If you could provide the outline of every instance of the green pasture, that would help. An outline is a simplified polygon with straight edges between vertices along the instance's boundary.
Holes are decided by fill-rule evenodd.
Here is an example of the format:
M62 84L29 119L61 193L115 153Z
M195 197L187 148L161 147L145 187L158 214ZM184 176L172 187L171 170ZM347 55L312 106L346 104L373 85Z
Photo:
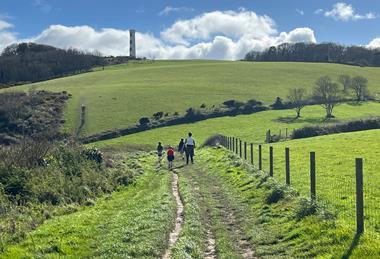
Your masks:
M266 130L270 129L273 134L278 134L281 129L281 134L285 134L287 127L289 135L293 128L299 128L308 125L335 123L340 121L380 115L380 103L372 102L360 104L344 104L336 107L334 113L337 118L327 121L324 119L324 111L322 107L318 105L305 107L302 113L302 117L294 121L295 113L293 110L273 110L261 112L250 115L241 115L234 117L222 117L198 122L155 129L135 134L98 142L92 144L99 147L103 147L111 145L136 144L149 144L153 146L159 141L163 142L166 146L167 144L176 145L181 137L186 137L187 132L191 131L196 139L198 144L202 144L207 138L214 134L220 133L225 135L238 137L250 142L257 143L264 143Z
M158 61L149 62L133 63L107 67L103 70L99 69L93 72L26 85L14 87L7 90L44 89L54 91L67 91L72 94L65 113L65 130L72 131L78 126L79 118L80 104L86 105L86 121L82 134L89 135L113 129L125 128L134 124L143 116L150 116L154 113L160 111L172 113L176 112L183 114L187 108L192 107L196 108L204 103L209 107L220 104L227 99L247 100L253 98L271 104L277 96L285 98L289 88L300 87L311 89L316 79L324 75L328 75L335 79L341 74L360 75L369 79L369 88L373 94L380 92L380 68L366 68L334 64L310 63L264 63L213 61Z
M366 224L369 230L374 230L380 235L380 165L379 161L380 153L380 130L371 130L358 132L336 134L318 137L283 142L272 144L274 151L274 176L279 182L285 183L285 147L290 147L290 157L291 185L304 196L310 196L310 158L309 160L311 150L316 153L316 161L317 197L322 201L328 201L328 203L334 205L341 217L350 222L353 227L355 227L355 158L363 158L364 162L364 184L365 212ZM269 171L269 145L263 146L263 169ZM257 157L258 151L256 146L254 149L254 160L257 164Z

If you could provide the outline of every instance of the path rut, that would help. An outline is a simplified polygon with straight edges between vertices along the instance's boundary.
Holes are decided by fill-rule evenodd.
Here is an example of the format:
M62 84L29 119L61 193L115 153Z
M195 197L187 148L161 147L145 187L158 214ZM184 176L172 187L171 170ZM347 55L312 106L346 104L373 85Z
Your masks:
M163 257L161 258L165 259L169 259L170 257L170 251L177 241L182 228L182 226L184 219L184 207L179 193L178 180L178 176L176 172L173 172L172 189L172 193L175 198L176 202L177 209L176 216L175 226L169 237L169 245Z

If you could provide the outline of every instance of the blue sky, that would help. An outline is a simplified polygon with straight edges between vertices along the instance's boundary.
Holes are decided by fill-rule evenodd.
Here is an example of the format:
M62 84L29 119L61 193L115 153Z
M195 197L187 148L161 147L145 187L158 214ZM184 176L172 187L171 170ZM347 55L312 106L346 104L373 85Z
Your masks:
M249 48L260 50L268 45L281 43L285 41L311 41L322 42L331 41L350 45L355 44L366 45L380 37L380 1L374 0L333 1L291 0L259 0L161 1L145 0L133 1L111 0L103 1L83 0L0 0L0 48L13 41L27 40L56 45L60 47L73 47L91 50L98 48L105 54L120 54L126 51L124 47L118 50L126 41L124 32L130 28L135 28L141 35L136 39L149 43L138 45L138 51L145 55L152 55L158 58L185 58L190 57L232 59L236 58ZM239 22L252 24L251 32L234 34L228 27L229 18L239 28ZM93 44L80 44L81 39L74 39L75 35L87 33L77 28L86 25L87 32L92 34ZM192 36L178 35L178 30L187 30L195 25L200 31ZM225 52L228 46L235 48L234 53L223 53L219 56L217 51ZM224 20L225 24L214 30L211 25ZM255 27L260 31L269 24L271 28L262 33L256 34ZM116 31L104 33L103 28L111 28ZM204 32L202 27L211 26L210 32ZM185 29L177 21L187 21ZM300 30L290 33L297 28L306 28L311 31ZM119 44L115 44L116 39L124 39ZM264 25L259 19L265 19L269 18ZM270 37L260 42L260 37ZM249 37L256 39L255 43L250 41ZM180 51L190 53L181 56ZM54 24L62 27L50 28ZM154 53L148 51L154 47ZM204 16L204 20L196 18ZM287 34L280 37L282 32ZM78 31L73 31L74 26Z

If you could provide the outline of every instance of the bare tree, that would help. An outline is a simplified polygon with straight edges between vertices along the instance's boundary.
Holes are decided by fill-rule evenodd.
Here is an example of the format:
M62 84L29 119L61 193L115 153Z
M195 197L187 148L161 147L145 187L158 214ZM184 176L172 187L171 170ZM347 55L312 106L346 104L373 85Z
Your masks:
M330 118L335 117L332 115L334 107L338 104L339 100L339 92L338 87L336 83L332 82L331 78L327 76L323 76L318 79L315 84L314 90L313 97L319 104L320 102L322 106L326 111L326 118Z
M306 90L303 88L293 88L289 90L288 99L294 108L297 114L296 118L299 118L300 116L301 110L305 107L307 102L306 97Z
M348 93L349 90L351 85L352 80L350 76L345 74L343 74L339 76L338 81L342 84L344 92L347 93Z
M365 78L361 76L357 76L353 78L351 83L351 87L355 95L357 102L359 102L363 100L369 95L368 86L368 80Z

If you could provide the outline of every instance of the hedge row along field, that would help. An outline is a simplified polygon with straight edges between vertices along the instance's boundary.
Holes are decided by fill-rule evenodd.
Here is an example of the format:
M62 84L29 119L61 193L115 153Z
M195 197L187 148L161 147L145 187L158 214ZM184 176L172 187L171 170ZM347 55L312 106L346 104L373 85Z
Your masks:
M227 100L234 99L244 101L253 98L262 102L267 105L273 103L277 95L285 99L290 88L301 87L311 90L316 79L327 74L335 81L342 74L365 76L368 80L369 90L375 95L380 92L380 88L377 83L380 79L380 68L366 68L333 64L301 63L266 63L211 61L157 61L152 63L132 63L107 67L103 70L34 84L15 87L7 90L27 90L31 88L44 89L52 91L66 91L73 96L69 101L65 116L65 129L71 132L75 130L79 123L80 111L81 104L86 105L86 122L83 129L82 135L91 135L108 130L126 128L138 122L141 117L150 117L155 113L160 111L171 114L177 112L181 115L190 107L198 108L204 103L208 107L218 105Z
M156 142L161 141L165 144L169 144L176 145L180 138L185 136L189 130L193 132L195 137L199 143L203 143L210 135L221 133L225 135L234 136L238 137L250 142L259 143L264 143L266 131L269 129L275 134L282 130L284 133L287 127L289 134L292 129L299 128L306 126L317 125L332 124L341 121L380 115L380 103L371 102L360 105L345 104L336 107L334 113L337 118L326 121L324 117L324 110L319 105L311 106L304 108L302 117L294 121L295 113L293 110L273 110L261 112L250 115L242 115L234 117L227 117L211 119L194 123L161 128L151 130L127 136L99 142L93 145L101 147L112 145L137 144L156 145Z

